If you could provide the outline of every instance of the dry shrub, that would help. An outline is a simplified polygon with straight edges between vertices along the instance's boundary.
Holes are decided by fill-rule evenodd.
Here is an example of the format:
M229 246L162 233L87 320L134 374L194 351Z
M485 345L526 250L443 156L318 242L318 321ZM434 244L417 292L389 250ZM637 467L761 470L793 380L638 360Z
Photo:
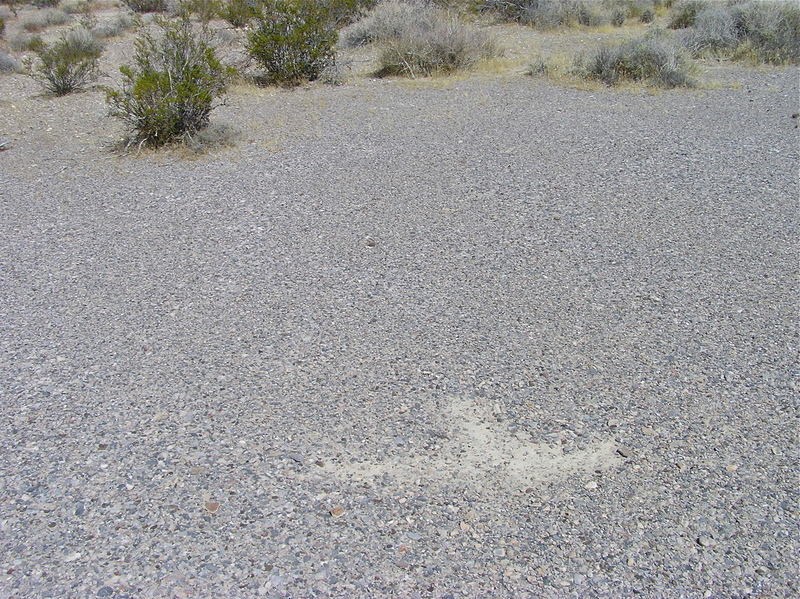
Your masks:
M496 51L493 43L481 32L468 28L454 19L443 19L432 27L414 30L408 30L399 37L386 41L379 57L380 67L377 74L381 76L400 75L413 77L446 74L470 68L483 58L493 55Z
M36 64L30 59L26 64L29 75L41 84L51 93L57 96L65 95L84 88L87 84L97 80L100 74L98 62L104 48L87 29L79 27L62 34L58 41L50 45L40 41L32 47L39 60Z
M657 30L648 35L619 45L602 45L587 59L581 60L586 76L599 80L609 85L614 85L624 81L648 82L656 86L668 88L693 86L692 68L679 47L663 32Z

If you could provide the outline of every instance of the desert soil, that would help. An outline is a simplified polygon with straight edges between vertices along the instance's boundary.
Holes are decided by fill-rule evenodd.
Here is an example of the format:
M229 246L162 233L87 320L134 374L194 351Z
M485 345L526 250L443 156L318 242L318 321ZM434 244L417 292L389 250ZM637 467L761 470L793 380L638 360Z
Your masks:
M790 597L798 595L798 128L798 76L795 68L751 68L717 63L704 66L704 85L693 90L579 89L525 76L514 69L429 81L378 80L359 74L340 86L313 84L292 91L238 86L213 116L214 125L239 132L234 144L197 156L185 150L120 154L113 149L125 131L107 113L100 90L49 99L25 75L0 76L0 320L0 597L399 597Z

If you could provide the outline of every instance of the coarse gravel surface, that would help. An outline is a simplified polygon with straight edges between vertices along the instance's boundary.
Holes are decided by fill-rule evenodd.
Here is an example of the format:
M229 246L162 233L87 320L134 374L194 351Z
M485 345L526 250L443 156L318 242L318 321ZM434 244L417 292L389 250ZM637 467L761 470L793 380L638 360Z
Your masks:
M314 85L292 91L237 89L212 118L242 132L234 146L193 158L174 151L120 155L109 149L122 130L105 115L101 91L48 100L20 75L0 78L0 247L0 597L536 598L543 597L794 597L798 595L798 188L797 69L729 67L730 84L667 92L579 90L521 76L478 75L426 83L370 80L338 87Z

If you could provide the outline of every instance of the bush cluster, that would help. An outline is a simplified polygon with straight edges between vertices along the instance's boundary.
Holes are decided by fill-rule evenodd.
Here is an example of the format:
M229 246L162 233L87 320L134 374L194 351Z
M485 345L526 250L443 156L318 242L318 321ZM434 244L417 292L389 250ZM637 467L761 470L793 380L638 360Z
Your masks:
M28 74L42 85L49 92L57 96L65 95L81 89L99 78L100 73L98 65L99 59L103 51L103 47L86 28L79 27L62 34L58 41L49 45L39 40L31 47L38 59L36 63L29 59L26 64Z
M503 19L527 24L542 30L565 28L577 26L596 27L609 24L620 27L629 19L636 19L645 23L653 22L657 10L672 4L672 0L478 0L478 8L482 11L488 11L498 15Z
M127 123L132 131L131 142L153 146L159 146L190 136L205 127L209 121L209 116L225 92L230 71L222 65L208 39L209 33L204 29L197 33L185 13L178 21L156 20L162 32L158 37L146 32L135 41L134 65L125 65L119 68L123 78L122 89L106 89L106 98L111 114Z
M692 56L699 57L709 53L775 64L800 62L800 5L784 2L768 2L754 0L729 4L713 3L694 0L676 5L675 12L670 21L670 27L679 27L678 38Z

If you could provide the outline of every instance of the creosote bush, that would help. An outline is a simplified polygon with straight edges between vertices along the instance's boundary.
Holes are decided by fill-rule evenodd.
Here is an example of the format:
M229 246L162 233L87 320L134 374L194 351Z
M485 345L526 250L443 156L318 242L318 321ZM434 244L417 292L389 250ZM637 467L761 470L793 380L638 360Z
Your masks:
M238 29L246 27L249 23L260 11L260 1L256 0L228 0L221 3L219 10L220 17L227 21L232 26Z
M378 0L321 0L320 5L327 15L328 22L338 28L346 26L356 21L374 7L376 6Z
M705 0L683 0L674 6L670 17L670 21L668 27L671 29L681 29L693 26L699 13L706 7L707 3Z
M167 9L167 0L123 0L124 4L132 11L138 13L142 13L165 12Z
M218 0L183 0L182 5L179 9L187 10L198 17L202 23L207 23L219 16L222 8L222 3Z
M580 60L587 76L601 81L609 85L614 85L624 81L647 82L659 87L672 88L681 86L690 87L694 85L691 66L683 55L680 48L662 31L657 30L645 36L619 45L601 45L589 58Z
M120 67L123 78L121 90L106 89L106 100L109 105L111 115L124 121L133 131L129 142L149 145L155 147L190 137L208 125L210 114L224 95L231 71L220 63L210 42L210 32L204 28L197 32L185 12L178 20L155 20L161 31L158 37L145 32L135 42L134 64Z
M339 35L329 20L327 12L313 0L272 0L264 5L256 19L253 30L248 33L245 45L249 54L264 71L264 80L269 83L288 85L314 80L335 63L335 45Z
M64 33L54 44L47 44L39 40L31 47L38 59L37 63L29 59L26 64L28 74L40 83L51 93L57 96L65 95L81 89L100 77L98 62L104 48L87 29L79 27Z

